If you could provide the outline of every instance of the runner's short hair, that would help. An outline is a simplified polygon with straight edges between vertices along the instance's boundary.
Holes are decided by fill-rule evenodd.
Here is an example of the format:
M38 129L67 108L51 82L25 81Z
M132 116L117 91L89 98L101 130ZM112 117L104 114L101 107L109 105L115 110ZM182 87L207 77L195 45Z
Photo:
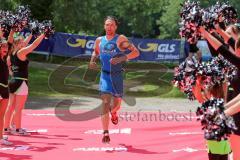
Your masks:
M115 21L115 22L118 27L119 23L118 19L114 16L107 16L106 18L105 16L104 22L107 20L111 20Z

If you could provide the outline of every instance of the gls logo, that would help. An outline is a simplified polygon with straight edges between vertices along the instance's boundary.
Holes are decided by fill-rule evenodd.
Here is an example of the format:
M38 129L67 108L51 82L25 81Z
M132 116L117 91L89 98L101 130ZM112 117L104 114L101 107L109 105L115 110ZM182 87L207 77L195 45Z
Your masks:
M85 39L76 39L70 38L66 40L68 41L67 42L68 46L75 47L73 48L78 47L84 48L86 47L88 49L93 49L95 41L93 40L88 40L88 41Z
M174 44L165 44L151 43L147 43L146 45L147 47L145 48L141 47L141 42L138 46L138 48L140 51L147 52L163 52L170 53L175 52L176 45Z

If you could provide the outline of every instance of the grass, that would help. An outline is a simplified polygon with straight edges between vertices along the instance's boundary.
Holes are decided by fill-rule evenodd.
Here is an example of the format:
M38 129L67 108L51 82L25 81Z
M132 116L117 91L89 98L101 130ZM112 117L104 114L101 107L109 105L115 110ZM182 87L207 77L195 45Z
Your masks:
M49 96L53 94L51 90L48 87L48 77L50 73L50 70L44 69L42 69L30 67L29 72L29 80L30 96Z
M171 89L172 90L167 93L162 95L161 98L186 98L186 94L185 96L182 92L180 92L178 88L174 87Z
M94 97L98 96L99 72L89 72L89 70L86 70L86 66L81 66L81 68L78 68L69 72L67 69L66 74L64 69L60 69L60 70L53 73L50 69L45 69L41 68L30 67L30 72L29 76L30 84L30 97L45 97L52 96L50 97L71 96L90 96ZM134 71L130 66L131 70L130 71L128 67L124 75L125 79L124 83L125 83L126 94L129 95L139 97L150 97L154 96L162 98L181 98L185 96L177 89L172 86L171 81L174 73L166 72L162 72L154 70L153 71L143 70L138 69Z

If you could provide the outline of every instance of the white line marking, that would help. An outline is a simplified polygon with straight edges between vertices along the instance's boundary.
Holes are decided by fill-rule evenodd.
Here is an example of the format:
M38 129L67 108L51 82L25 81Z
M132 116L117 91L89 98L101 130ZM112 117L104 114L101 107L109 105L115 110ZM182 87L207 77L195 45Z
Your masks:
M73 150L74 152L79 151L87 152L91 151L89 152L94 151L98 152L113 151L127 151L127 148L123 147L83 147L79 148L74 148Z
M125 128L121 129L111 129L109 130L109 134L131 134L131 128ZM103 134L103 130L89 130L87 131L83 132L86 134Z
M173 136L178 135L201 135L204 133L200 132L177 132L173 133L171 132L168 134Z
M190 119L197 119L199 117L193 116L183 116L182 114L182 117L177 117L180 119L187 119L185 118Z
M65 114L58 114L44 113L35 113L31 114L27 114L25 115L32 116L65 116Z
M128 118L133 117L134 119L134 116L130 115L119 115L119 117L124 118Z
M15 151L25 151L29 149L31 147L29 146L19 146L15 147L0 147L0 151L8 151L6 150Z
M49 131L46 129L38 129L36 130L32 130L26 131L29 133L47 133Z
M178 152L191 152L189 153L193 152L204 151L206 151L206 149L196 149L187 147L185 148L175 150L171 150L175 153Z

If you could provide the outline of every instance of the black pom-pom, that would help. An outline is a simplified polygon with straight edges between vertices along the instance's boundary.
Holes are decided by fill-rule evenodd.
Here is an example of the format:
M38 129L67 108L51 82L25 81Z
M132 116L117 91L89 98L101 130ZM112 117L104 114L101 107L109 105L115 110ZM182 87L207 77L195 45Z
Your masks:
M192 59L188 58L182 63L177 67L175 68L175 72L173 82L174 85L179 88L182 92L186 94L188 99L190 100L194 100L195 98L195 97L193 93L193 86L195 86L196 80L196 74L200 64L199 64L197 60L193 57Z
M202 81L201 83L203 87L204 88L208 89L216 85L220 85L224 82L228 82L230 81L236 76L237 72L237 68L221 56L217 56L219 57L214 57L211 61L200 63L194 58L190 59L191 58L188 58L182 63L177 67L175 68L175 72L173 82L174 85L180 89L180 91L181 91L187 95L188 99L193 100L195 99L193 92L193 88L196 84L197 76L201 76L202 77Z
M223 99L219 99L213 98L203 103L202 106L197 108L196 114L198 117L198 121L200 121L202 126L202 128L204 131L204 137L208 140L216 140L218 141L227 139L227 138L232 132L232 131L237 129L236 125L232 117L227 117L224 113L224 101Z
M53 26L51 21L46 20L41 23L40 23L36 20L30 18L31 14L31 12L29 8L29 6L18 6L15 11L16 12L4 11L0 10L0 24L4 34L7 38L7 36L12 28L15 32L19 32L26 28L30 29L34 35L34 36L38 36L39 34L44 33L47 38L53 34L54 34L54 26Z
M46 20L42 22L39 27L41 32L44 33L46 38L47 38L54 34L55 30L54 32L54 26L53 26L51 21L50 20Z
M180 27L180 31L179 33L181 37L185 37L190 43L193 37L196 39L200 39L201 37L199 32L197 28L201 26L203 26L209 31L215 28L214 25L218 20L220 16L222 16L226 25L228 25L232 23L236 23L237 19L237 13L234 7L224 2L225 3L220 3L218 2L214 5L207 8L201 8L199 4L200 3L195 2L187 1L182 5L181 13L180 11L180 16L181 18L179 23Z

